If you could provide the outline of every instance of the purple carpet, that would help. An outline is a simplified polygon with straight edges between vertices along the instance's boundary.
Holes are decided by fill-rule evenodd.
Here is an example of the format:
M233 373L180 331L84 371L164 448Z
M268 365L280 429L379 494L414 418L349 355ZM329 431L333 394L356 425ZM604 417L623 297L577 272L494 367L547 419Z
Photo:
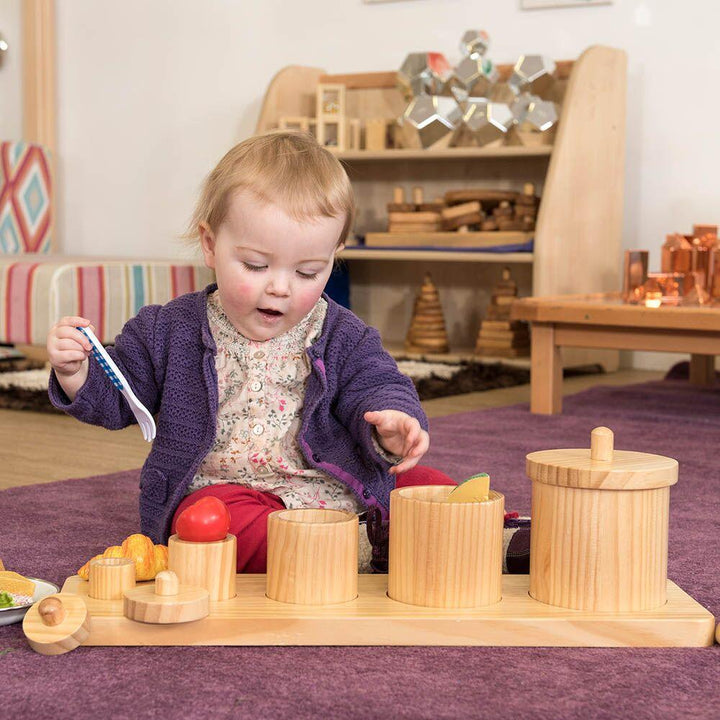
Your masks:
M81 648L59 657L43 657L29 650L19 624L0 628L0 702L12 718L104 717L265 718L493 718L717 718L720 647L697 649L560 649L415 647L245 648ZM450 416L431 421L432 447L426 461L460 480L478 471L490 472L494 487L505 494L507 510L530 511L530 483L524 475L524 456L533 450L588 446L591 428L604 424L614 429L616 448L670 455L680 462L680 481L671 491L669 576L717 616L720 612L720 471L717 464L720 433L720 388L697 390L684 381L672 380L621 388L599 387L566 399L563 416L532 416L526 405ZM7 566L60 584L93 554L137 530L137 471L0 492L0 554Z

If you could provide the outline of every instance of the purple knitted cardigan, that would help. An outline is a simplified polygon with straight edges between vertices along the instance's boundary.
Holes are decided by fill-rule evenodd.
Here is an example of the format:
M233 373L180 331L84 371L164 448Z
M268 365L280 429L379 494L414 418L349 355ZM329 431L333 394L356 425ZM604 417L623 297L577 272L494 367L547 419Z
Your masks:
M207 318L207 296L218 287L212 284L203 291L184 295L163 306L153 305L143 307L135 318L128 321L108 352L128 380L138 398L156 418L157 434L141 472L140 487L141 531L158 543L166 543L173 515L200 464L214 443L218 408L218 386L215 362L216 349ZM304 399L299 444L308 465L325 471L351 488L366 506L377 505L386 519L395 478L387 472L391 464L376 451L372 439L372 427L362 418L368 410L397 409L417 418L425 430L428 424L412 382L399 371L393 358L383 349L378 332L324 295L329 305L321 336L306 350L311 366ZM88 378L71 403L51 372L49 393L52 404L84 422L118 430L136 421L123 396L116 390L95 361L90 361Z

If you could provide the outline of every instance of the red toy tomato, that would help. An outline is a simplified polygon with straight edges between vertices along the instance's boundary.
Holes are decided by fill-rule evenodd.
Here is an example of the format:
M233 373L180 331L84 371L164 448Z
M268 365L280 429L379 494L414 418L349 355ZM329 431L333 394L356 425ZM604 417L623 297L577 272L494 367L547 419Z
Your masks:
M228 508L222 500L212 496L206 496L186 508L179 516L176 523L176 529L179 539L194 542L211 542L225 539L230 527L230 514Z

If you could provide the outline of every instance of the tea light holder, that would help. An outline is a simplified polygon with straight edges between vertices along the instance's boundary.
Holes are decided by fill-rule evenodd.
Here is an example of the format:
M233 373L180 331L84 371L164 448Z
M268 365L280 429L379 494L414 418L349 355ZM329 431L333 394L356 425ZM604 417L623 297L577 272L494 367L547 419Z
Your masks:
M650 610L666 604L669 504L669 489L678 479L678 464L674 459L654 454L614 450L613 432L600 426L591 432L591 449L562 449L530 453L526 459L526 471L532 482L532 524L530 558L530 596L549 605L580 610L620 612Z
M504 495L490 491L490 499L483 502L447 502L452 486L415 486L395 489L390 494L390 525L388 595L394 600L414 605L443 608L466 608L490 605L500 601L502 594L502 538L504 511Z
M266 592L267 597L280 602L309 605L322 605L346 602L357 598L358 546L359 521L356 514L337 510L305 508L275 511L268 516L268 542Z

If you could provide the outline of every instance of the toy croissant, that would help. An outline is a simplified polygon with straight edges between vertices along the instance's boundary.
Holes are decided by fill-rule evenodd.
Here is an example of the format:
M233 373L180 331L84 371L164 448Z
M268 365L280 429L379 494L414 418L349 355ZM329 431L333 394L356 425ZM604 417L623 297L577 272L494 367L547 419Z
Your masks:
M133 534L124 540L121 545L110 546L101 554L94 556L79 569L77 574L85 580L89 580L89 566L91 561L100 558L124 557L134 560L136 565L136 581L144 581L153 579L159 571L168 570L168 548L164 545L154 545L150 538L141 534Z

